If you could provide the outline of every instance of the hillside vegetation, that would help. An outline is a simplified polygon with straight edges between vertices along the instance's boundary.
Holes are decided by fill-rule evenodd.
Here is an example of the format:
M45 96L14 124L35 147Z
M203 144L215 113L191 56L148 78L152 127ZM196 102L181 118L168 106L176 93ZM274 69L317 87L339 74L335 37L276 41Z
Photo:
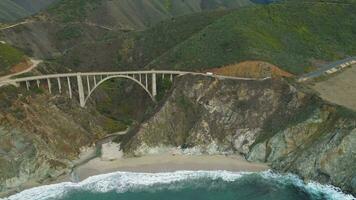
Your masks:
M59 0L1 0L0 3L0 22L13 22L34 14L42 9L46 8L54 2Z
M0 22L14 21L17 19L22 18L28 15L30 13L23 8L12 1L10 0L1 0L0 3Z
M11 67L12 66L19 63L23 60L25 56L24 53L13 47L7 44L4 44L0 43L0 75L1 75L8 71Z
M93 70L92 66L97 70L121 70L142 68L153 60L172 48L188 39L193 35L201 31L207 26L231 11L221 10L223 11L215 11L199 13L170 19L160 22L155 26L146 30L137 32L117 33L113 33L99 41L90 43L81 44L69 50L66 54L61 57L60 62L61 64L77 70Z
M254 4L249 0L191 0L187 1L183 0L119 0L115 1L107 0L62 0L48 10L48 14L55 20L61 22L68 22L89 21L93 23L121 29L135 30L140 29L144 29L155 24L160 21L174 17L198 12L206 10L223 9L230 9Z
M252 78L256 78L277 77L293 77L293 75L287 72L280 69L276 66L273 65L269 63L258 61L247 61L236 64L233 64L225 66L219 68L215 68L207 70L208 72L212 72L215 74L227 76L245 77Z
M147 67L154 68L194 69L198 70L203 68L220 66L232 63L248 60L261 60L266 61L281 67L286 70L295 74L301 74L308 66L315 65L319 62L337 60L347 56L356 54L356 41L355 37L356 31L356 3L353 1L348 4L310 3L294 3L292 2L271 4L266 6L255 6L237 10L225 16L211 24L197 34L193 34L190 38L171 49L150 63ZM145 47L149 49L155 49L154 45ZM160 32L156 31L162 35L165 35L165 29Z

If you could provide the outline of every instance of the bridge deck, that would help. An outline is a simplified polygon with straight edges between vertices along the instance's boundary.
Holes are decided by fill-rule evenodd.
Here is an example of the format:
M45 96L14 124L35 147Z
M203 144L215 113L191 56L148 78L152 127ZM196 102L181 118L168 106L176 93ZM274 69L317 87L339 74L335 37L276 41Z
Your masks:
M262 78L254 78L234 77L228 76L214 75L210 75L203 73L193 72L181 71L159 70L152 70L148 71L132 71L110 72L86 72L68 73L54 74L44 75L34 76L19 78L10 79L2 81L0 81L0 85L16 83L28 81L42 80L47 79L60 78L73 77L77 77L78 75L83 76L105 76L124 75L150 74L181 75L187 75L185 74L199 75L215 77L220 78L238 80L264 80L269 78L269 77L261 79Z

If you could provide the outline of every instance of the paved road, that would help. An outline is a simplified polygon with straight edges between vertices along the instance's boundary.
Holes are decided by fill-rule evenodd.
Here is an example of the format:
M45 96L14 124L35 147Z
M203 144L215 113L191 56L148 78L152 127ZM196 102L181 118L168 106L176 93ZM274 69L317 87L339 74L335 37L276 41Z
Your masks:
M330 63L322 66L321 68L316 71L302 75L298 80L301 82L315 78L316 78L325 74L330 74L338 71L346 67L356 63L356 57L350 57L348 58Z

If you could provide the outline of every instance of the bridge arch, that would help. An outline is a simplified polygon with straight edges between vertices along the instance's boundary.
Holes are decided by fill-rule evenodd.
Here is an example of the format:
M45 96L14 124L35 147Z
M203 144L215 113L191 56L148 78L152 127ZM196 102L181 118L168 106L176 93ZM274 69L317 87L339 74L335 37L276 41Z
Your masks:
M113 76L109 76L105 78L104 78L101 80L92 88L91 89L89 93L86 97L84 101L84 105L83 105L84 107L94 91L102 84L107 81L111 79L117 78L121 78L131 80L138 84L139 86L143 88L153 101L155 101L155 99L153 95L151 93L148 88L139 81L132 77L127 75L111 75Z

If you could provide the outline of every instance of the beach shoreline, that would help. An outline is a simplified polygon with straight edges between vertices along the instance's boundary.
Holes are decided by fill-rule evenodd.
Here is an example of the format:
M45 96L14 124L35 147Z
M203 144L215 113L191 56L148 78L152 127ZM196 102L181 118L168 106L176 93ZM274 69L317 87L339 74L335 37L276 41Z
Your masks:
M132 158L125 158L109 161L111 160L103 160L100 158L95 158L75 168L73 171L76 177L76 181L82 181L89 177L97 175L121 171L124 172L152 173L171 172L186 170L189 171L197 171L201 170L206 171L214 171L219 170L235 172L258 172L265 171L269 169L268 165L259 163L250 163L241 156L235 155L228 156L220 155L182 155L160 154L158 155L150 155Z
M219 171L242 172L259 172L269 170L270 168L266 163L253 163L246 160L243 156L237 155L194 155L178 154L170 152L152 155L147 155L139 157L132 157L126 158L120 150L119 144L113 143L110 140L99 144L101 153L98 155L98 147L96 146L84 149L78 159L73 161L72 173L64 174L54 179L45 181L41 183L35 182L29 182L21 187L4 193L0 193L0 199L5 198L21 191L44 185L49 185L67 182L80 182L90 177L117 172L153 173L159 173L181 171Z

